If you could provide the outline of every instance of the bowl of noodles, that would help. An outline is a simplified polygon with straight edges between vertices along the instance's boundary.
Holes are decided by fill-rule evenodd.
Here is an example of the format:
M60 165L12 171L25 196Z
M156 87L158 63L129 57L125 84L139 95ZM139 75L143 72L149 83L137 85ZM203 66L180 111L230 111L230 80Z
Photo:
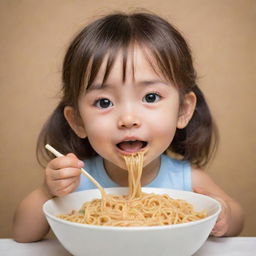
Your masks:
M207 196L191 192L158 188L142 188L140 182L143 169L143 159L145 151L142 151L123 156L125 161L128 173L128 187L123 187L109 188L105 189L96 182L98 189L88 190L77 192L61 197L48 200L43 206L43 210L51 228L64 247L72 254L78 256L86 255L95 256L140 256L171 255L186 256L191 255L199 249L208 237L216 221L221 209L220 204L215 200Z
M146 187L141 189L141 194L131 198L130 189L123 187L105 189L107 197L104 199L98 189L88 190L72 193L68 195L49 200L43 205L43 210L51 228L62 245L73 255L108 256L132 256L179 255L192 255L201 247L208 237L216 221L221 209L220 204L214 199L207 196L192 192L158 188L150 188Z

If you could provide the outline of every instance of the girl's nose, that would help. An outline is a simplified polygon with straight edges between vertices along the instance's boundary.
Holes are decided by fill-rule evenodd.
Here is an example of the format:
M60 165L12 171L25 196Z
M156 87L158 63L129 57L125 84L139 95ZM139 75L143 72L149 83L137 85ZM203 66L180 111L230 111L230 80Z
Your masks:
M127 128L135 128L140 126L141 124L141 123L138 117L134 114L124 114L123 116L122 114L118 121L118 128L122 129Z

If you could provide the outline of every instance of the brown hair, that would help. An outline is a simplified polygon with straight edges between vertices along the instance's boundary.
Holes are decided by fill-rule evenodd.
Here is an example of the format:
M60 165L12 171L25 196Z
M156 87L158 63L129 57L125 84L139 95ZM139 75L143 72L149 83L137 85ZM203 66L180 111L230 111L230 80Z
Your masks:
M155 59L161 74L175 85L179 89L181 101L184 95L192 90L197 98L196 108L192 118L187 126L183 129L177 129L175 136L169 148L173 152L179 154L183 158L200 167L205 165L216 148L217 138L217 131L203 94L196 83L196 73L194 69L190 50L186 42L180 33L167 21L156 15L148 13L134 13L130 14L120 13L114 13L103 17L93 22L84 28L75 38L71 43L64 58L62 79L63 83L62 90L62 99L44 126L39 136L37 147L37 154L39 162L42 163L41 158L46 159L53 156L44 150L44 145L48 143L55 147L63 153L73 152L81 159L89 158L96 155L87 138L82 139L77 136L70 127L65 118L63 112L65 106L73 106L79 115L77 103L81 91L90 86L94 80L102 63L104 57L108 54L107 66L103 83L107 78L113 65L118 50L122 50L123 54L123 79L125 80L126 61L128 48L136 44L149 51Z

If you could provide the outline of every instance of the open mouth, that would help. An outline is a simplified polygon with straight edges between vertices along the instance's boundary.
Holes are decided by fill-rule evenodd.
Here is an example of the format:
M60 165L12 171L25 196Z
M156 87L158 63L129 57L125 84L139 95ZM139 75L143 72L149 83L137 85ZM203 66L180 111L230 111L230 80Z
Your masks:
M123 141L117 144L117 146L120 150L124 152L129 153L137 152L142 150L146 147L148 143L145 141L136 140L132 140L130 141Z

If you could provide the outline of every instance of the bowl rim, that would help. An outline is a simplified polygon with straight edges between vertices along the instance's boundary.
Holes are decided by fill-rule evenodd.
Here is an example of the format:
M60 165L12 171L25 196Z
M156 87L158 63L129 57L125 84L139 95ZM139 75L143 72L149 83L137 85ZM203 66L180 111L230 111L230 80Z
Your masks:
M48 200L44 203L42 208L46 218L49 218L54 221L71 226L95 230L124 231L128 231L151 230L155 231L156 230L175 229L180 227L184 227L191 226L206 222L214 218L220 214L221 210L221 206L220 202L213 198L203 194L196 193L192 191L179 190L173 189L163 188L147 187L143 187L142 190L143 192L147 192L152 189L156 191L158 190L161 191L165 190L169 193L175 192L179 192L187 194L197 194L197 196L204 197L211 201L215 203L217 208L216 212L202 219L197 220L185 223L167 225L159 226L161 225L153 226L130 226L126 227L116 226L106 226L86 224L79 223L73 222L67 220L61 219L48 212L47 212L46 208L49 203L59 198L57 197ZM106 192L117 189L126 190L128 187L113 187L109 188L104 188ZM76 191L67 195L67 196L72 194L79 193L94 191L98 191L98 189L90 189L88 190ZM151 193L156 193L155 191Z

